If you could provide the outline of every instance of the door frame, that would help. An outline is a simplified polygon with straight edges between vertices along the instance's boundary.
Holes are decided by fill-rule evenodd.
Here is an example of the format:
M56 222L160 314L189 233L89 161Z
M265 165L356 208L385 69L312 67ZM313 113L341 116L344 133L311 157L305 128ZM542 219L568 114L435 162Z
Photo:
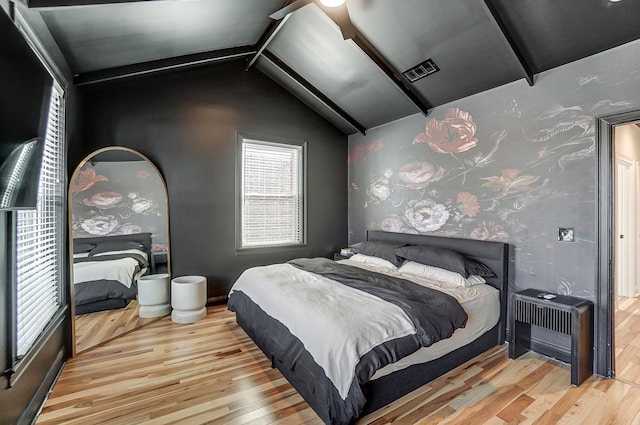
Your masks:
M595 372L602 376L611 378L615 376L615 347L614 343L615 309L614 261L615 247L615 196L614 177L615 169L614 142L614 127L640 121L640 109L595 118L596 130L596 142L595 147L597 160L596 179L596 252L597 256L596 267L595 346Z

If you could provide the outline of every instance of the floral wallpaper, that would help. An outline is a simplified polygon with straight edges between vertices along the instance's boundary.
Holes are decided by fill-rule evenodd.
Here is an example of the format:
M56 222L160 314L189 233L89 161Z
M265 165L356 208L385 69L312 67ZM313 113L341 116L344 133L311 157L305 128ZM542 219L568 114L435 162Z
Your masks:
M595 299L596 168L595 145L595 117L632 110L640 108L640 74L637 69L640 58L640 42L633 42L619 48L537 75L535 85L531 88L522 80L434 109L426 116L418 114L373 129L365 136L358 134L349 137L349 242L354 243L364 239L367 229L508 242L514 246L512 291L530 287ZM574 228L575 242L558 242L558 227Z
M72 230L74 238L122 235L148 232L152 234L152 250L163 250L167 248L167 201L163 180L154 167L146 161L127 161L125 162L88 162L77 172L71 185L72 209Z

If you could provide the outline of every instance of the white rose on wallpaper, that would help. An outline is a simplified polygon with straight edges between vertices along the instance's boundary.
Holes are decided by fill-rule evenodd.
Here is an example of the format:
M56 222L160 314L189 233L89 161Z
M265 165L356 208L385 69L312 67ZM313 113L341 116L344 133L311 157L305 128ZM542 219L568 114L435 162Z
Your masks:
M419 234L415 229L408 227L404 220L400 217L396 215L391 216L387 217L380 223L380 229L386 231L391 232L402 233Z
M115 234L138 234L143 232L142 228L140 225L131 223L127 223L120 226Z
M443 204L438 204L429 198L424 200L413 200L409 201L407 208L404 213L404 217L408 224L420 232L432 232L441 228L447 221L449 217L449 213Z
M132 201L132 208L131 206L132 211L139 214L144 213L150 211L153 207L154 205L151 199L144 197L139 197Z
M84 231L92 235L99 236L105 236L109 234L118 227L118 221L115 217L111 215L105 216L95 216L91 218L84 219L80 224L80 225Z
M444 175L446 171L443 167L440 166L436 167L431 163L424 161L414 161L401 167L398 174L399 179L407 185L407 187L414 188L424 188L432 182L440 180Z
M392 170L387 169L382 176L374 179L369 186L366 192L369 197L376 203L382 202L388 199L391 194L391 188L389 183L389 179L393 174Z

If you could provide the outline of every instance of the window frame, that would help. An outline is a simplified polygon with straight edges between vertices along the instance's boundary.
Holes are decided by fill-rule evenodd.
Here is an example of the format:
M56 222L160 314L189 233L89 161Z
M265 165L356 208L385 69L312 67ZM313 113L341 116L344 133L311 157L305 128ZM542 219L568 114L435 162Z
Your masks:
M307 167L307 141L297 140L246 132L237 132L236 155L236 211L235 218L236 254L258 254L278 252L303 248L307 246ZM302 210L300 215L301 219L301 242L294 244L286 244L259 246L242 246L243 186L243 148L245 140L272 145L292 146L300 148L300 180L301 201L300 203Z
M7 268L6 273L9 283L9 332L8 351L9 368L5 371L5 375L8 379L8 387L13 387L30 368L30 366L49 341L55 330L61 326L67 315L68 308L66 287L67 277L66 265L68 260L65 243L67 229L66 222L67 211L66 206L66 193L67 183L66 168L67 164L66 151L66 100L65 91L54 81L50 96L58 95L59 109L59 124L58 141L62 146L61 181L60 198L56 200L56 204L60 209L59 213L63 220L59 223L59 233L57 243L58 283L57 292L58 306L47 323L22 355L18 356L18 348L17 259L17 235L18 211L7 212L5 224L7 236ZM47 132L50 112L47 108Z

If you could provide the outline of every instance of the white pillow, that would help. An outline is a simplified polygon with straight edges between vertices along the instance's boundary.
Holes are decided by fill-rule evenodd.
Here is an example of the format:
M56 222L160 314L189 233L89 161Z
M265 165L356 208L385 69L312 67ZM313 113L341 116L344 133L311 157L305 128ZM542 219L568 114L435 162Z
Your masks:
M485 279L479 276L472 275L466 280L461 274L444 269L423 264L411 261L405 263L399 268L399 272L448 284L455 286L464 286L468 287L477 284L486 283Z
M351 256L350 255L349 260L368 264L376 266L382 268L397 271L398 269L396 266L387 260L378 257L365 255L366 254L355 254Z

